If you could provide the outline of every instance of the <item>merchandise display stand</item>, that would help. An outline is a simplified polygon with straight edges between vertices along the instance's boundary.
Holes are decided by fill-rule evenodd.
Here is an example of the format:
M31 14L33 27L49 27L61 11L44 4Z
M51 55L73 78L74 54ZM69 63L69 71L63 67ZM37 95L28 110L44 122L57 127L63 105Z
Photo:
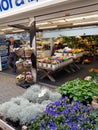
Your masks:
M57 64L55 68L49 67L51 68L40 66L38 64L37 68L43 71L43 73L40 77L40 79L45 79L43 78L48 77L52 82L56 82L56 81L52 75L54 72L60 69L60 70L64 70L69 72L69 70L65 70L67 69L65 67L72 63L73 63L73 59L71 58L68 59L68 60L61 63L60 62L58 66Z
M33 80L31 83L27 81L26 80L26 73L29 72L32 74L32 66L28 69L26 70L24 66L24 64L22 67L24 75L25 76L24 81L23 81L16 83L17 85L21 87L26 89L32 85L33 84ZM24 52L23 56L20 56L21 60L22 58L25 63L26 60L30 60L32 58L30 56L26 56ZM32 77L33 77L33 76L32 75Z

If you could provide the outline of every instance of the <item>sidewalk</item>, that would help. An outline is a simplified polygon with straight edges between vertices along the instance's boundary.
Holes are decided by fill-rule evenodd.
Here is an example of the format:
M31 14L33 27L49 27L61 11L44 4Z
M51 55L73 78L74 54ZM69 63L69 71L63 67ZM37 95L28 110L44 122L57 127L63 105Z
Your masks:
M7 74L0 72L0 104L10 100L13 96L14 97L22 95L26 90L16 85L16 77L12 75L8 74Z

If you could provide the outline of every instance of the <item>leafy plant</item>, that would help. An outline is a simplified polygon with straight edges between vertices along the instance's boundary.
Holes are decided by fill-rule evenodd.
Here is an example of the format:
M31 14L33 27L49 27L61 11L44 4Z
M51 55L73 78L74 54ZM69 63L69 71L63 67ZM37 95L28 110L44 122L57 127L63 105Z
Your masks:
M1 118L3 116L4 119L11 119L9 120L15 123L17 120L21 125L28 124L31 118L36 116L37 115L42 113L45 109L47 105L48 104L52 102L54 102L58 100L58 99L62 97L63 96L59 93L50 91L49 89L44 88L40 88L40 86L38 85L32 85L23 95L19 97L13 98L8 102L1 104L0 105L0 114Z
M91 103L93 95L94 96L98 96L98 85L94 83L89 81L85 81L80 79L74 79L76 80L66 82L66 83L57 88L57 91L63 95L66 96L68 96L70 100L74 99L76 101L78 100L85 104Z
M94 116L90 113L90 111L88 107L78 102L72 101L72 103L70 103L68 98L66 97L64 98L59 99L61 100L54 102L56 103L51 103L48 105L47 106L45 111L42 116L38 116L35 118L31 119L31 124L28 129L29 130L95 130L95 120Z

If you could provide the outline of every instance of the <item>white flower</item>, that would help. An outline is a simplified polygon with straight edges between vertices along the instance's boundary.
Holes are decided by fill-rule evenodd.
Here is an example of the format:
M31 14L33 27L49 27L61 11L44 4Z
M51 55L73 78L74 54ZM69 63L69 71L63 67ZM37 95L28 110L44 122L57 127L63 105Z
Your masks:
M51 100L44 100L41 105L46 105L46 106L52 102Z
M91 81L92 77L90 76L86 76L84 79L84 80Z
M49 98L49 94L47 90L48 89L43 89L42 88L41 93L39 93L38 97L36 101L36 102L41 104L44 100L48 100Z
M21 111L21 107L19 105L15 104L14 104L8 109L7 116L6 114L7 118L8 118L12 121L14 122L19 121L19 119Z
M12 102L5 102L7 103L3 103L0 107L0 115L4 117L5 119L7 115L7 113L8 111L11 106L13 106L14 103Z
M58 92L53 92L49 91L49 100L51 100L53 102L57 101L62 97L61 94L57 93Z
M41 113L42 113L42 110L40 109L40 105L36 104L32 104L32 105L27 106L23 109L22 110L20 114L20 124L24 125L22 124L28 124L29 123L31 119L35 117Z
M28 90L35 92L40 92L41 89L39 85L35 84L36 85L32 85L27 91L30 91Z
M23 97L30 101L31 102L36 103L36 99L37 99L39 94L41 91L40 86L36 85L34 85L30 87L23 95Z
M23 105L24 106L29 105L29 101L21 96L21 97L12 98L11 101L12 102L18 105Z

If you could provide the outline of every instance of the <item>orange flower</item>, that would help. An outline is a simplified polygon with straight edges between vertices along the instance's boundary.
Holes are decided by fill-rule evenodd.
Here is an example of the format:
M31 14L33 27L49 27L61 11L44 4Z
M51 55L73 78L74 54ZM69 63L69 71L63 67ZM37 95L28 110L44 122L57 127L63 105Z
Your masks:
M98 69L95 69L95 72L98 73Z
M90 68L92 69L89 69L89 72L94 72L94 68Z

